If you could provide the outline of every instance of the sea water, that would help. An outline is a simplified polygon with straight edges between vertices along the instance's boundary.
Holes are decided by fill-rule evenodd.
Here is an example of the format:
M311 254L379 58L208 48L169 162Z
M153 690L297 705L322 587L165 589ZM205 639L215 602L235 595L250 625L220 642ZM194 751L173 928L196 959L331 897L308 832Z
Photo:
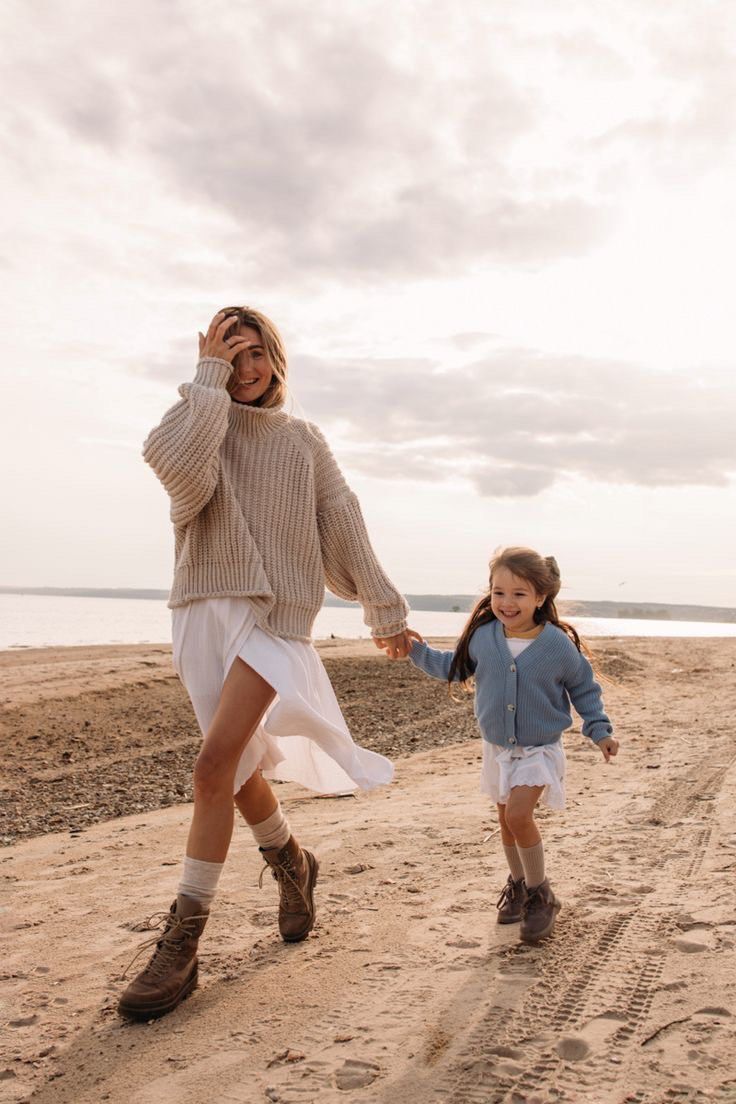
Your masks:
M0 594L0 649L55 646L156 643L170 642L170 612L163 600L149 599ZM736 623L574 617L570 618L583 636L711 637L736 637ZM363 622L362 610L357 608L323 607L317 618L314 630L314 638L368 638L371 633ZM467 613L426 611L412 611L410 625L424 636L457 637L467 618Z

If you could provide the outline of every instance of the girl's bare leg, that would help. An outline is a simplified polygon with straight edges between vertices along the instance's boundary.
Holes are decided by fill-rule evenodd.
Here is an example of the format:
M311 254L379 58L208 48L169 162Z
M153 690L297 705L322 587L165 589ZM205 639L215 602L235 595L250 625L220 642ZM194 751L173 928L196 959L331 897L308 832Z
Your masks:
M524 872L528 894L521 919L520 936L524 942L537 943L551 934L561 905L551 888L545 872L544 848L539 830L534 820L534 811L543 791L543 787L520 786L512 788L504 813L506 824L514 836Z
M274 696L274 689L259 675L238 657L226 677L217 710L205 738L194 768L194 811L187 844L187 857L214 863L224 863L232 835L234 815L233 788L236 769L244 748L257 727Z
M498 803L497 806L499 823L501 831L501 837L503 845L511 847L516 845L516 841L515 837L508 826L505 815L506 808L505 804Z
M534 811L543 791L543 787L520 786L512 788L504 812L504 821L507 831L512 835L512 841L522 848L532 848L541 842L541 835L534 819ZM505 828L502 824L502 837Z

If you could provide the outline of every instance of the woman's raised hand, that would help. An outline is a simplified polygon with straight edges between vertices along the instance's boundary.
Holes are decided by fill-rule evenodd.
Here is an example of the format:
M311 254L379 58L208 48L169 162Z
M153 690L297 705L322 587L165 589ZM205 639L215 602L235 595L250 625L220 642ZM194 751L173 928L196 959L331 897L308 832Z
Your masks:
M226 337L227 333L238 323L237 316L220 311L214 316L206 335L199 333L199 357L215 357L226 361L231 364L238 353L253 343L250 338L236 336Z

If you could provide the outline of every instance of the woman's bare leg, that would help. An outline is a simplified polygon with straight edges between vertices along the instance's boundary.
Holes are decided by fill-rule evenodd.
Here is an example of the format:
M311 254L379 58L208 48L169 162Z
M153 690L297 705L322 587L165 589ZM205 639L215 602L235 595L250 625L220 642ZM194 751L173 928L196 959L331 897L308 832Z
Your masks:
M278 800L270 785L263 777L259 768L243 785L234 797L235 803L246 822L250 825L260 824L273 814L279 806Z
M186 850L187 856L212 863L224 863L232 835L234 815L233 800L233 787L236 769L244 748L257 727L274 696L274 689L258 674L238 657L226 676L217 710L205 738L194 768L194 809Z

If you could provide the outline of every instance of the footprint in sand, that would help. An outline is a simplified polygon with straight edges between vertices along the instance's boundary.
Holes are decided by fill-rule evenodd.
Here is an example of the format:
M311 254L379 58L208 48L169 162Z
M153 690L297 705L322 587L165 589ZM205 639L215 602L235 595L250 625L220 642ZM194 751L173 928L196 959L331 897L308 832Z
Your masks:
M378 1077L380 1070L378 1066L372 1063L355 1059L347 1059L341 1068L336 1072L335 1079L336 1086L339 1090L346 1091L367 1087Z
M586 1058L590 1052L590 1045L583 1039L576 1036L568 1036L559 1040L555 1047L556 1052L566 1061L580 1061Z
M710 949L707 944L679 938L674 941L675 948L682 953L701 953Z

